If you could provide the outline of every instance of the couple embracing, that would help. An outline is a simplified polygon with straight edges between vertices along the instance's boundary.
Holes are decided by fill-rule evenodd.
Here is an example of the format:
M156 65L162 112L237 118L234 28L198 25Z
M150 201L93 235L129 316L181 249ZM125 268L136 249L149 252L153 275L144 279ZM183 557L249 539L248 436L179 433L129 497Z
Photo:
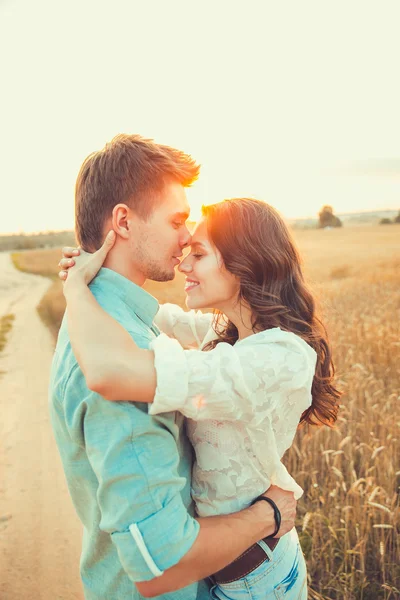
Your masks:
M186 224L190 212L184 189L197 179L200 168L188 154L137 135L120 135L84 161L76 183L76 235L82 249L65 248L60 263L67 309L59 334L51 372L50 405L53 427L73 503L83 526L81 573L86 600L137 600L146 596L173 600L307 598L307 572L295 527L296 501L304 492L280 460L292 443L299 423L334 424L340 395L333 383L334 369L325 329L315 312L314 300L304 281L298 252L283 220L270 205L253 199L235 198L202 208L204 215L191 236ZM172 304L160 305L142 286L147 279L162 282L174 279L176 267L186 276L187 312ZM214 314L200 312L205 308L214 308Z

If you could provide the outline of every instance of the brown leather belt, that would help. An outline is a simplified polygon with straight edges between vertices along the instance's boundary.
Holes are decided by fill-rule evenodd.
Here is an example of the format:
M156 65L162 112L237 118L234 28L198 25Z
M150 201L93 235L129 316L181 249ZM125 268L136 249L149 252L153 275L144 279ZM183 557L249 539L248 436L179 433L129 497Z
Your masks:
M268 556L260 545L254 544L236 559L224 568L211 576L211 578L215 583L220 584L230 583L244 577L253 571L264 562L269 560ZM263 539L270 549L274 550L280 538L274 538L268 537Z

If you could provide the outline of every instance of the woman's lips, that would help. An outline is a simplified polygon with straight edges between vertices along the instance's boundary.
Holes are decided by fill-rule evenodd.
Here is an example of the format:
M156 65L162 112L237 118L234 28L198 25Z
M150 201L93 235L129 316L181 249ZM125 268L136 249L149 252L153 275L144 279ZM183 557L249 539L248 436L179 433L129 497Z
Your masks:
M199 285L199 282L193 280L189 280L187 279L185 283L185 292L189 292L190 291Z

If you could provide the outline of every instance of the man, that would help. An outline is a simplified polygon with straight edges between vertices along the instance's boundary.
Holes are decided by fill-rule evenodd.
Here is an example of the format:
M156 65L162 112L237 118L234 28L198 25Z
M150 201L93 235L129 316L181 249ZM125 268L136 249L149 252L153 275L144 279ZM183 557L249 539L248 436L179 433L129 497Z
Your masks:
M260 502L236 514L195 520L190 495L192 453L182 427L182 416L176 412L153 417L147 414L148 404L107 402L90 390L72 352L65 317L60 331L52 369L50 389L52 422L74 505L84 526L81 573L87 600L135 600L145 596L183 600L208 599L208 587L204 578L226 566L252 545L275 530L274 513L267 502ZM117 234L117 239L102 270L91 285L92 292L106 311L119 321L141 347L146 348L159 332L153 323L158 307L157 301L141 288L147 278L157 281L172 280L184 248L190 243L190 234L185 224L190 212L184 189L198 177L199 167L191 157L177 150L134 135L119 135L102 150L89 156L81 167L76 186L76 230L78 241L86 251L93 251L101 247L106 231L113 229ZM276 502L282 513L281 535L293 527L295 502L291 493L272 487L268 494Z

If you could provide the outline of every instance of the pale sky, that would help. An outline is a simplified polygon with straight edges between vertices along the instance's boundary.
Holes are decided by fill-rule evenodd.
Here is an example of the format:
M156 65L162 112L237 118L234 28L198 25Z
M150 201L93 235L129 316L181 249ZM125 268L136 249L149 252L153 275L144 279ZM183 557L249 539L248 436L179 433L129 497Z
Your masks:
M0 232L73 228L73 187L82 160L118 133L139 133L190 152L203 166L200 180L189 196L196 219L201 204L235 196L255 196L271 203L287 217L315 216L322 205L330 202L337 213L400 207L400 99L399 70L400 48L400 3L396 1L310 1L158 0L0 0L1 99L0 104Z

